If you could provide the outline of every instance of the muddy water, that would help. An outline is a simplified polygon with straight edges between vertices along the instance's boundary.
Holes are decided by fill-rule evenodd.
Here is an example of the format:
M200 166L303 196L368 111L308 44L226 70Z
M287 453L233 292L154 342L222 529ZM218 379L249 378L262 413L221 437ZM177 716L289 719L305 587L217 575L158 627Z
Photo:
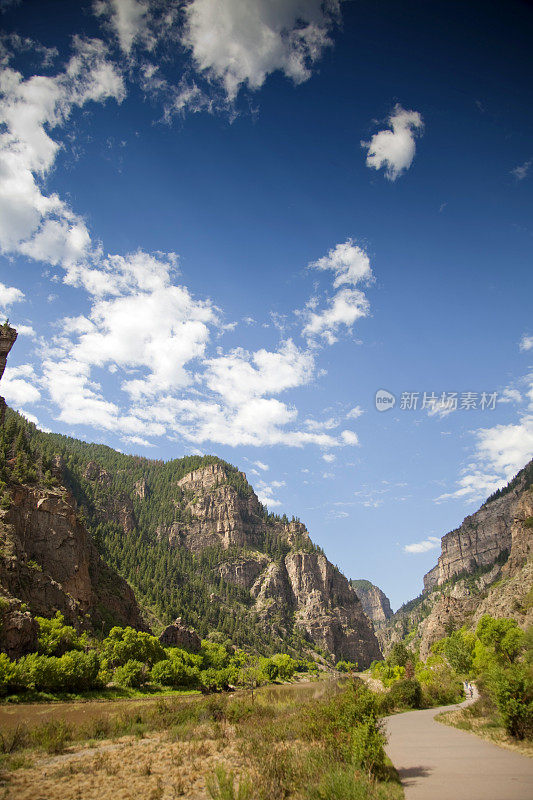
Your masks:
M121 700L92 700L76 702L39 703L31 704L0 704L0 731L14 728L19 725L26 725L30 727L51 721L62 720L76 727L81 726L94 719L105 717L116 717L126 713L130 715L138 711L144 711L159 703L168 702L173 704L199 701L202 695L166 696L158 696ZM288 699L303 700L318 698L337 684L333 679L262 687L255 692L273 703ZM245 692L237 692L238 696Z

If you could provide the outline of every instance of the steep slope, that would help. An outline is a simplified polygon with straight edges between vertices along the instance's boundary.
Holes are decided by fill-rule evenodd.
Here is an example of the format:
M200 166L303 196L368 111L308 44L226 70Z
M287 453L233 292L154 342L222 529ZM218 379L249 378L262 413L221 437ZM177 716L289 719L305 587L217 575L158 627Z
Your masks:
M393 615L389 600L379 587L376 586L366 579L351 579L350 584L355 591L361 603L364 612L373 624L376 631Z
M146 577L128 573L132 582L157 609L162 618L182 617L204 634L215 627L235 640L267 650L290 644L295 650L318 649L335 657L357 661L362 667L380 656L379 646L356 595L345 578L312 542L302 522L267 514L243 473L216 458L196 459L195 467L180 478L183 469L192 464L190 459L183 465L180 460L165 465L143 462L142 492L131 494L114 490L108 471L99 466L96 452L81 474L80 488L85 496L98 497L98 502L88 506L97 532L103 533L103 543L110 557L117 553L117 535L126 545L113 563L119 568L132 556L132 539L136 538L139 555L159 586L157 593L147 591ZM134 469L130 477L130 485L140 486ZM159 574L162 561L166 566L166 580ZM152 512L147 514L146 503L152 503ZM161 592L165 597L165 604L156 596Z
M74 499L67 489L61 485L57 470L33 454L23 433L25 425L1 402L5 415L0 434L0 649L15 657L34 648L37 628L33 615L51 615L57 610L78 627L85 627L118 624L145 627L132 590L124 580L103 562L79 517ZM3 325L0 329L0 378L3 373L8 352L16 338L16 331Z
M424 577L424 591L422 595L404 606L377 633L382 648L386 653L394 643L403 639L420 648L421 657L427 656L432 643L465 624L474 625L485 612L497 616L513 616L524 629L533 622L533 461L527 464L504 489L500 490L487 500L476 513L466 518L460 527L443 537L441 554L435 568Z

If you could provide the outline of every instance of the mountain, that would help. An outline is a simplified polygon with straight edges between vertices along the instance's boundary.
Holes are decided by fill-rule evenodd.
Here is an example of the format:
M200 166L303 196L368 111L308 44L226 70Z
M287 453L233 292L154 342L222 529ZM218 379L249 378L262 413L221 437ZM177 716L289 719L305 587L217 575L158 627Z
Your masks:
M57 606L70 617L88 614L94 626L107 625L130 614L129 624L144 625L127 581L150 618L162 626L178 617L204 637L216 630L236 643L266 653L284 648L296 653L317 652L333 658L356 661L362 669L381 654L374 632L350 583L311 540L301 521L270 514L261 504L242 471L214 456L191 456L166 462L121 454L108 447L42 431L8 408L4 430L4 460L9 476L0 492L7 508L1 521L3 538L19 556L0 569L0 583L6 592L27 604L34 613L52 613ZM118 607L114 596L102 594L115 588L126 604ZM72 596L78 605L71 609L66 599Z
M376 586L366 579L351 579L350 584L355 591L361 603L364 612L373 624L375 630L378 630L393 614L389 600L379 587Z
M533 461L530 461L504 488L494 493L474 514L467 517L460 526L443 537L437 565L424 576L424 593L400 608L377 633L382 648L386 653L395 642L404 639L419 647L423 658L427 655L432 643L465 624L474 625L485 612L497 616L514 616L523 629L533 622Z
M81 628L98 628L116 624L146 628L133 593L126 581L104 563L80 518L73 496L61 482L57 468L32 451L23 433L27 423L5 407L5 402L0 398L3 415L0 439L0 614L2 649L15 657L35 648L37 628L33 615L51 615L57 610L61 611L68 621ZM17 336L13 328L0 326L0 379L4 370L6 357Z

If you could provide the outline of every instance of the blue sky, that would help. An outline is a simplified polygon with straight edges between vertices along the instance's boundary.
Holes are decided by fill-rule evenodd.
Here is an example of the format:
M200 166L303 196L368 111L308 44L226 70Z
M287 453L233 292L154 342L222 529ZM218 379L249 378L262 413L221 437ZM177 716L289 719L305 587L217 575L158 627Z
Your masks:
M316 0L197 0L182 4L152 0L99 0L76 3L0 2L3 35L0 50L0 306L21 333L1 386L7 401L43 427L152 457L172 458L193 452L216 453L241 467L271 510L299 516L331 559L350 577L367 577L382 587L396 606L420 592L422 576L436 561L439 539L525 464L533 454L532 207L533 166L530 47L533 13L528 3L320 2ZM379 413L374 398L379 389L395 395L395 407ZM404 408L411 393L419 393L417 408Z

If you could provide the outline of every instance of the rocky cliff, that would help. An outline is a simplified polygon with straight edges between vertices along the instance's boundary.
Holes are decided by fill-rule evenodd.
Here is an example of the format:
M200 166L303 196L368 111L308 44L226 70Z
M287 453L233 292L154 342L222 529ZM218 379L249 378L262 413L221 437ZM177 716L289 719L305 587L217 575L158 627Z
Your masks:
M389 600L379 587L364 579L351 579L350 584L355 591L361 603L364 612L373 624L375 630L379 629L393 614Z
M302 522L266 521L264 510L253 491L242 492L231 482L231 475L222 464L210 464L185 475L177 484L183 495L185 521L158 532L159 537L167 536L171 544L184 547L196 553L210 547L220 547L228 552L228 558L222 558L216 568L221 578L250 593L252 609L265 627L271 628L283 639L289 639L295 632L304 638L311 647L319 648L337 659L343 658L357 662L362 669L380 655L379 645L356 594L346 579L311 542L308 532ZM268 539L278 542L279 557L273 558L265 546ZM247 486L246 475L239 473L243 486Z
M85 527L80 520L75 500L59 479L59 474L49 477L46 486L42 476L32 463L31 450L20 450L17 456L9 450L15 446L9 437L18 430L2 431L2 505L0 515L0 649L15 657L34 648L37 628L33 615L50 616L60 610L69 622L79 628L98 627L113 624L132 625L139 628L145 628L134 594L128 584L102 561ZM0 342L0 373L2 373L9 348ZM27 480L21 477L21 464L27 468ZM9 337L8 344L14 342L16 334Z
M424 594L400 609L377 633L382 648L386 653L395 641L406 639L415 647L419 647L422 658L427 657L432 643L465 624L474 626L485 612L495 616L514 616L523 629L533 622L533 460L518 473L505 489L498 492L474 514L466 518L459 528L443 537L441 554L437 566L424 577Z
M441 541L441 553L436 567L424 576L424 590L427 592L462 574L471 574L478 569L494 564L498 559L505 560L511 551L512 535L511 530L514 518L516 504L528 484L531 462L513 480L510 490L483 504L479 510L472 515L466 517L460 527L444 536Z

